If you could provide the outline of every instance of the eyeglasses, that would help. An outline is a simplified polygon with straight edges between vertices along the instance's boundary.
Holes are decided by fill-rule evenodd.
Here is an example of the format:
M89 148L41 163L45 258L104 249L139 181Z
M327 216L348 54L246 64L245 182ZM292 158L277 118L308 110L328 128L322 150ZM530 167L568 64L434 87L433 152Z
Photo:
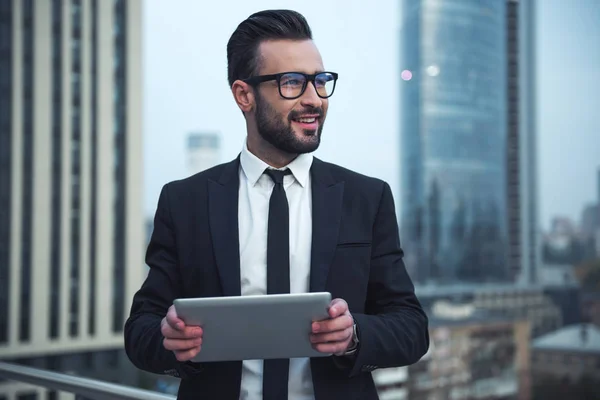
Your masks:
M305 92L308 82L312 82L316 90L317 95L321 98L327 98L331 96L335 90L336 82L338 78L338 74L333 72L322 72L311 75L299 72L287 72L275 74L251 77L242 81L254 86L261 83L274 80L277 81L280 96L286 99L295 99L300 97Z

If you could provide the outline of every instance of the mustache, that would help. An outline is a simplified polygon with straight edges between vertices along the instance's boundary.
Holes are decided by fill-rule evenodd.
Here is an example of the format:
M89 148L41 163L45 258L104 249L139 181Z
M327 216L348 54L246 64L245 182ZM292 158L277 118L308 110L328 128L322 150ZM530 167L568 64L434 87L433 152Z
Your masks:
M320 107L314 107L310 108L306 108L302 110L293 110L289 113L288 118L290 120L296 119L301 117L302 115L309 114L314 115L318 115L318 118L321 118L323 115L323 109Z

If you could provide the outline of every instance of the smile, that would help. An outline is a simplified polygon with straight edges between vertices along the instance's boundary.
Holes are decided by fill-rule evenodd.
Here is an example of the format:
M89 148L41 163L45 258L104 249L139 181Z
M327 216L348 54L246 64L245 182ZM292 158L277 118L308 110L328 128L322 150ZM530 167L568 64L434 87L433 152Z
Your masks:
M302 123L312 123L316 121L316 118L312 117L313 118L301 118L295 120Z
M320 115L318 114L310 114L306 115L306 114L296 118L292 119L292 121L301 125L303 125L304 128L309 129L315 129L319 122Z

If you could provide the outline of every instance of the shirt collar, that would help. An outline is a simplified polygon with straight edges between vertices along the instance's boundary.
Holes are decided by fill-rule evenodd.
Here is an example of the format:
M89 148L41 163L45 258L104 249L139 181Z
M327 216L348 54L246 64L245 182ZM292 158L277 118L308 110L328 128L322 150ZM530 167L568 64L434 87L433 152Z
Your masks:
M240 157L241 166L249 182L254 186L267 168L270 168L270 166L250 152L247 147L247 142L245 141ZM313 158L312 154L300 154L290 163L281 169L289 168L291 171L294 177L302 187L306 187L308 180Z

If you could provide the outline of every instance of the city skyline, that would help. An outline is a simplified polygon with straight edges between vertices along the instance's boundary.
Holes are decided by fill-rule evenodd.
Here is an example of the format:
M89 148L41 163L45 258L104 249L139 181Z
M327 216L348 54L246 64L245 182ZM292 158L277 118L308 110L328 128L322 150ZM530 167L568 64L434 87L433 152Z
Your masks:
M202 4L181 0L174 7L150 0L144 6L145 43L144 54L144 132L145 152L144 212L147 217L153 215L159 190L168 181L185 177L185 134L195 130L216 130L222 132L221 162L235 157L241 148L245 134L244 122L232 99L226 83L225 44L239 22L258 9L280 7L274 0L257 3ZM340 72L340 84L331 102L322 145L315 155L387 181L393 189L399 211L403 208L400 199L400 131L398 113L399 100L388 87L398 87L400 64L398 52L389 49L399 49L399 36L402 32L402 17L399 4L388 0L375 9L354 1L339 7L334 3L315 6L305 2L293 1L285 6L299 10L307 17L327 67ZM600 149L599 123L594 118L593 108L600 108L599 100L592 95L600 89L600 74L594 66L600 61L600 51L593 46L600 31L593 23L595 16L600 17L600 5L590 0L583 0L569 7L555 0L537 4L538 70L538 165L541 227L546 228L554 215L565 215L576 220L585 205L595 200L595 188L580 183L593 181L600 163L593 149ZM385 79L381 84L367 89L360 83L364 74L375 70ZM208 19L201 24L191 22L205 14L222 15L218 22ZM347 118L358 109L361 117ZM181 21L171 25L169 15ZM167 97L178 101L163 103ZM360 58L355 57L357 51L364 52ZM361 30L354 29L360 20Z

